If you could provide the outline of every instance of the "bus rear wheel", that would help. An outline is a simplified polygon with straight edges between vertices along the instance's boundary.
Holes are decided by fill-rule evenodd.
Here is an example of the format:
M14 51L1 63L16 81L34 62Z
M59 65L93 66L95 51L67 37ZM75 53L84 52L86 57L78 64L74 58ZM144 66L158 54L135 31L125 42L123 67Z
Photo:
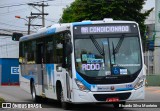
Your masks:
M32 82L31 87L31 93L33 102L39 103L41 101L39 96L36 95L36 92L34 82Z
M60 95L61 107L65 110L69 110L70 106L68 105L70 104L64 101L64 96L62 86L61 88Z

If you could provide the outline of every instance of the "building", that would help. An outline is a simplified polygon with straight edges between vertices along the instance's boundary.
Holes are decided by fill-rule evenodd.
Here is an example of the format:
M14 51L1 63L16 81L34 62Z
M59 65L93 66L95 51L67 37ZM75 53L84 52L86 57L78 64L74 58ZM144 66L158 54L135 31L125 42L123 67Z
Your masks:
M0 36L0 84L3 85L19 85L19 60L18 62L19 54L19 42L15 41L12 41L12 37L10 36Z
M160 68L159 67L159 66L155 64L155 60L159 65L160 61L156 59L159 58L159 54L157 53L155 53L155 49L157 49L160 47L154 47L154 50L149 50L144 52L145 63L147 67L147 81L150 86L160 86L160 72L155 70ZM146 19L145 23L147 27L147 38L150 42L150 40L154 40L154 36L156 39L157 35L156 22L156 15L158 15L154 9L150 14L148 18ZM157 41L155 38L155 41L153 45L156 46L155 42Z
M147 26L146 31L147 35L146 33L146 39L149 41L155 39L153 37L155 33L155 10L154 10L150 13L149 17L145 20L146 28ZM154 61L153 57L154 59L153 53L154 55L154 51L150 50L148 50L144 52L144 55L145 63L147 67L147 75L153 74L154 72L153 61L154 63L153 59ZM144 9L143 11L145 11Z

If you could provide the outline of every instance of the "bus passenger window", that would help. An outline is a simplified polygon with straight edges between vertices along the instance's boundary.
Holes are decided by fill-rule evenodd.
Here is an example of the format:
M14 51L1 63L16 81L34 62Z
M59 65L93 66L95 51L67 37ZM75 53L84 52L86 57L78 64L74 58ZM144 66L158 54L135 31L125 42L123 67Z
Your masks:
M53 58L54 48L53 39L54 38L50 37L46 39L45 44L45 58L46 64L49 63L54 63L54 56Z
M54 47L55 51L54 55L56 60L55 59L55 63L60 64L62 64L63 58L63 43L62 45L63 41L63 34L59 34L55 35L55 49Z

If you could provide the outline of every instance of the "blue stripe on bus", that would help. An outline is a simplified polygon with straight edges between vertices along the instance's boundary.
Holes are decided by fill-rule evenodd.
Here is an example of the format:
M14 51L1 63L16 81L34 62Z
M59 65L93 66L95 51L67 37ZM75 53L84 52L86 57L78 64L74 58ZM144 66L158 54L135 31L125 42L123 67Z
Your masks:
M91 87L95 87L95 84L90 84L86 81L76 72L76 76L77 80L81 81L90 91L91 89ZM135 88L118 88L114 91L124 91L133 90Z
M76 76L77 80L81 81L89 90L91 90L91 86L93 86L86 81L76 72Z
M117 88L116 91L122 91L133 90L133 88Z
M23 77L29 80L32 78L34 79L34 76L30 75L24 75L21 77Z
M46 35L50 34L54 34L56 32L56 28L48 28L46 32Z
M49 85L54 85L54 64L46 64L46 72L48 77ZM53 82L52 80L53 77Z
M73 22L72 24L73 26L80 25L88 25L93 23L90 21L85 21L83 22Z

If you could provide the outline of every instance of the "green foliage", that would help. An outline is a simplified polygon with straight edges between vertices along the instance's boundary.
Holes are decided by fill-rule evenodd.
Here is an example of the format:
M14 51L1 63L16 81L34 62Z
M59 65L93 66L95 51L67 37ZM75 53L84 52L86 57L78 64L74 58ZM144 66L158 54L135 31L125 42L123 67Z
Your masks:
M6 102L5 101L4 99L0 97L0 109L2 107L2 103Z
M144 22L146 18L150 13L153 9L153 8L143 13L141 11L145 2L143 1L145 0L75 0L71 5L64 9L62 17L60 20L61 23L78 22L78 21L87 20L101 20L105 18L112 18L115 20L124 20L135 21L139 24L141 32L142 39L145 39L144 35L145 29L145 27Z

